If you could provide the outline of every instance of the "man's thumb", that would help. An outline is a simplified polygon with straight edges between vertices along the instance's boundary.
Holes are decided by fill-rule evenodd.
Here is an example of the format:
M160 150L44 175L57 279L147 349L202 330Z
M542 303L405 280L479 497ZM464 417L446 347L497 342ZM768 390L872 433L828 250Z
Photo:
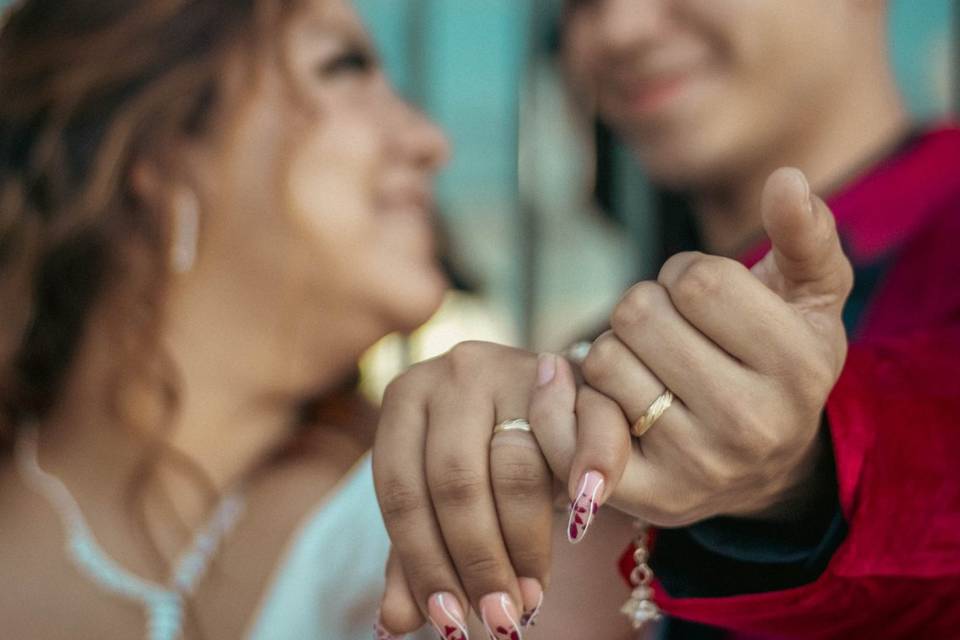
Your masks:
M763 223L772 244L772 252L755 268L755 273L789 302L796 302L804 298L816 297L820 303L845 302L852 286L852 269L840 243L833 214L822 200L812 194L808 181L802 172L796 169L784 168L773 173L765 186L762 205Z

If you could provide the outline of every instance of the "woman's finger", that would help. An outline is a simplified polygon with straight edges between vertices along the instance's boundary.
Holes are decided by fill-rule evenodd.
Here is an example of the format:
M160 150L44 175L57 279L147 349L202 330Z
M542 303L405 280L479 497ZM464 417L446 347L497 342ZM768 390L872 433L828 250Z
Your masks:
M578 445L571 481L579 474L615 459L624 469L607 501L630 513L662 524L686 513L683 499L690 494L685 489L690 479L705 476L711 466L711 455L706 454L715 441L677 397L639 439L627 434L632 426L650 411L654 402L665 390L663 383L614 334L607 332L596 341L584 363L584 373L594 387L581 389L577 405ZM655 484L659 490L650 491ZM630 444L621 444L625 438ZM621 457L617 457L618 446Z
M620 480L632 449L632 441L624 414L616 403L592 388L583 386L579 390L576 404L577 424L577 443L569 477L569 488L572 501L568 525L568 540L575 544L583 539L600 507L605 503Z
M528 416L535 437L541 450L555 477L566 480L569 476L577 445L577 418L575 413L577 394L577 385L570 365L567 360L553 354L541 354L538 361L538 383L531 397Z
M522 602L519 585L502 533L490 479L490 444L497 418L494 401L482 388L458 386L456 394L434 394L429 409L430 426L426 446L426 469L429 489L445 544L467 596L494 638L510 639L512 634L522 634L520 622Z
M578 459L578 423L594 424L611 423L626 432L626 420L619 408L611 405L611 401L590 400L577 404L578 391L570 365L565 359L545 354L540 361L556 360L555 375L538 385L531 399L530 410L530 421L539 444L556 476L573 479L575 475L572 470L575 463L580 468L603 467L603 455L589 462ZM658 423L648 435L656 440L656 446L651 446L655 460L646 459L641 445L630 443L625 467L618 483L609 496L608 503L626 513L643 518L655 524L667 524L675 521L674 507L684 504L679 500L685 496L685 487L677 478L675 460L683 461L685 456L676 454L677 447L692 434L693 427L683 424L681 429L658 430L667 425ZM580 486L571 486L569 490L576 494Z
M523 610L520 621L523 626L529 625L539 612L543 597L543 591L548 583L551 560L553 513L553 476L531 432L507 431L494 435L491 445L490 460L491 477L502 534L514 569L519 581Z
M385 524L405 575L408 586L423 614L428 617L433 625L442 628L450 626L466 629L464 612L468 601L450 558L432 506L425 474L425 457L427 421L423 390L436 388L435 379L412 378L409 374L392 383L385 395L373 457L374 480ZM447 617L437 619L438 613Z
M392 548L386 565L385 578L385 589L375 633L376 640L392 640L420 629L426 621L408 585L400 562Z
M687 495L684 465L687 461L685 435L690 435L688 425L679 424L680 429L659 429L669 426L658 422L652 432L640 439L629 438L629 444L624 446L622 473L615 483L609 483L607 502L619 510L658 525L674 524L676 515L682 515ZM599 465L597 461L612 457L609 452L594 452L580 443L606 439L613 441L618 433L624 433L628 428L624 414L613 401L589 387L581 387L577 405L577 419L582 440L578 442L573 469L588 469ZM568 537L582 539L595 514L593 503L582 479L579 485L571 485L578 496L570 518ZM651 439L649 456L646 444ZM572 481L576 476L575 471L571 476ZM576 520L578 514L582 522Z
M565 359L546 354L540 357L540 371L537 387L530 402L530 420L539 444L556 475L568 479L568 490L571 500L567 531L569 542L576 543L583 539L599 507L605 502L619 481L631 450L629 430L622 412L616 404L588 387L577 388L571 367ZM581 411L589 408L590 424L585 425Z
M532 432L504 431L493 435L490 446L490 460L491 478L502 534L518 580L522 604L521 625L526 628L533 623L543 603L544 591L549 581L553 526L553 476ZM528 384L501 388L495 400L497 424L528 416L530 389L535 376L531 367Z

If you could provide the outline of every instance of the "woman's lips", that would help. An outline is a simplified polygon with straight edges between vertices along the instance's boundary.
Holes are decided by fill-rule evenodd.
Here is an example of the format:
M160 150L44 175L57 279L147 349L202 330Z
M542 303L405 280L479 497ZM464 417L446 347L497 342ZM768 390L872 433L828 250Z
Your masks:
M434 203L432 195L426 191L415 190L413 191L390 194L380 199L379 207L381 211L388 213L401 213L424 219L431 219L434 209Z

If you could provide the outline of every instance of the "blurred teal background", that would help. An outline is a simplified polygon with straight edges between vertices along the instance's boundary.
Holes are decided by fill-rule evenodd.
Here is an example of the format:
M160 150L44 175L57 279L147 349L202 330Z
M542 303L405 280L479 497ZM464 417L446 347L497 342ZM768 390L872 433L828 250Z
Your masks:
M515 125L518 93L531 31L529 21L535 17L531 0L354 0L379 44L396 84L426 107L447 129L455 141L457 156L444 181L444 192L450 204L499 196L512 188L515 153L511 126ZM931 117L947 109L949 89L946 84L953 0L892 0L891 28L895 66L911 109L922 117ZM462 210L455 206L448 213L455 215Z
M354 0L381 50L388 69L398 88L446 128L456 153L439 186L443 217L450 234L455 266L479 287L471 301L478 307L464 316L460 303L456 322L437 321L446 328L438 339L425 339L424 352L440 351L451 342L471 336L554 349L599 321L622 290L647 265L643 181L638 179L634 192L621 194L634 218L625 229L600 216L584 196L590 157L573 131L562 97L560 82L548 65L531 66L529 55L543 49L556 0ZM951 88L952 27L957 9L954 0L891 0L891 37L895 67L911 109L923 119L933 119L949 110Z
M621 198L632 198L633 229L613 228L582 202L583 158L570 133L555 81L530 72L527 62L534 34L540 41L550 21L551 0L355 0L380 47L389 70L398 87L442 124L454 142L455 156L440 185L443 212L452 234L458 264L482 283L489 309L503 312L511 331L500 339L553 349L600 319L625 286L648 265L649 216L641 183ZM891 0L891 34L894 63L910 108L922 119L934 119L949 109L951 44L954 3L950 0ZM518 114L536 100L536 116L521 128ZM527 195L520 184L535 192L537 212L528 211ZM518 166L518 157L531 158Z

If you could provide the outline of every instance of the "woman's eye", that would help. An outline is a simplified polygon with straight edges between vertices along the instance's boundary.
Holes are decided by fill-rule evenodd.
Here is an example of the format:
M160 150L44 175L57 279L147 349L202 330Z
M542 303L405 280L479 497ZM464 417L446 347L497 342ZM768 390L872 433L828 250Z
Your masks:
M568 10L575 11L581 9L596 8L599 3L599 0L567 0L567 6Z
M369 52L358 49L346 52L320 64L318 68L318 72L321 77L330 77L345 73L367 73L376 67L376 60Z

